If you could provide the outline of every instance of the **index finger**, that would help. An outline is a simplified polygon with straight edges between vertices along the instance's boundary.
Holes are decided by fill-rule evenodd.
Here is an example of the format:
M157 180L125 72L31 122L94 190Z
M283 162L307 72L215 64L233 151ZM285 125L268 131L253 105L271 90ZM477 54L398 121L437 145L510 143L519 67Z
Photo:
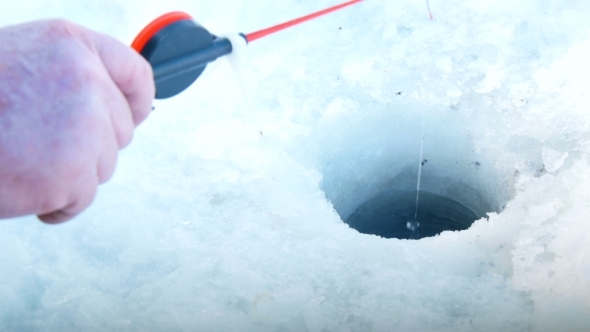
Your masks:
M128 102L130 107L135 125L139 125L149 114L152 108L152 103L155 96L155 86L152 69L149 63L140 55L130 47L109 36L94 32L96 49L106 69L116 85L124 95Z

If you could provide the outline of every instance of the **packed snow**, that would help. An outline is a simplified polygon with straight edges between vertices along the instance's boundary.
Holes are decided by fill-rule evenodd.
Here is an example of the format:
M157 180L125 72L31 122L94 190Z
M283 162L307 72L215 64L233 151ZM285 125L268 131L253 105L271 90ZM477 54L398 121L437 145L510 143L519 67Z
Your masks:
M121 153L116 174L108 184L102 186L92 207L70 223L48 227L31 217L0 221L0 331L586 331L590 330L590 31L590 2L583 0L430 0L434 20L430 20L425 0L369 0L330 15L255 42L228 61L220 58L189 90L174 98L155 102L156 109L135 134L133 143ZM100 1L54 0L23 0L1 5L0 25L60 16L111 35L128 44L147 22L168 11L183 9L214 34L250 32L336 4L335 0ZM422 136L424 140L421 190L454 198L484 217L467 230L417 240L388 239L357 232L342 221L373 196L391 188L415 188Z

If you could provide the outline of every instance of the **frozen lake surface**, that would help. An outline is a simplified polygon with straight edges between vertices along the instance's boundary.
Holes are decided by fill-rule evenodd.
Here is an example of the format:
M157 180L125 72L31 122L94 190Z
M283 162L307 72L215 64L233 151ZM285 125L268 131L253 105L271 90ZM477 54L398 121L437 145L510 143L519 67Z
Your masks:
M255 42L239 58L239 76L224 59L210 66L195 85L178 97L154 103L156 110L136 132L133 143L121 153L116 175L100 189L94 205L74 221L52 228L31 217L0 221L0 331L576 331L587 331L590 324L590 202L590 2L582 0L431 0L434 21L430 21L424 0L369 0L321 19ZM111 35L128 44L143 26L166 11L184 10L215 34L253 31L335 4L332 0L115 1L25 0L2 5L0 23L4 25L48 17L63 17ZM421 185L424 205L431 194L457 202L480 218L468 229L415 240L391 239L360 233L344 223L362 204L393 189L415 193L422 136L424 140Z

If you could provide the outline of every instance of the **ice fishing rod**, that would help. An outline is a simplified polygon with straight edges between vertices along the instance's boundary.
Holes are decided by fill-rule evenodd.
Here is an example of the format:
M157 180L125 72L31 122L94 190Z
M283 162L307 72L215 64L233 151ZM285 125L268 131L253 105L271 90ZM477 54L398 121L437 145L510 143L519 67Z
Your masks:
M194 83L203 72L208 64L223 56L231 54L235 47L232 43L233 38L227 38L215 36L193 20L192 16L183 12L172 12L160 16L145 27L134 40L131 46L149 62L153 69L156 88L156 99L164 99L177 95ZM247 34L240 33L242 41L247 44L271 34L363 1L364 0L352 0L299 18L272 27Z

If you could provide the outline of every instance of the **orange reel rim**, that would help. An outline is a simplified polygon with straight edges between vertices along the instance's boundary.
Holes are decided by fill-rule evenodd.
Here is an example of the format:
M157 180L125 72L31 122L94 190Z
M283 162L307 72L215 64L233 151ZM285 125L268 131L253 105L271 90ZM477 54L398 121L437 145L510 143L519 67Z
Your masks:
M192 16L184 12L177 11L165 14L157 18L145 27L138 35L132 43L131 47L139 53L141 53L146 44L150 41L151 38L155 35L161 30L169 25L182 20L193 20Z

